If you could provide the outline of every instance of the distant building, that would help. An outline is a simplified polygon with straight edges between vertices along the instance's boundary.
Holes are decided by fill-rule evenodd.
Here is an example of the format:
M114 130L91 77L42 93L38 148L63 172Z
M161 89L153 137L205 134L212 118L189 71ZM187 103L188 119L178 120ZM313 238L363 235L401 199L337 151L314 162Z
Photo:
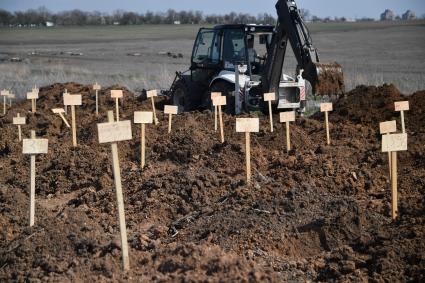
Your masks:
M49 21L46 21L45 24L46 27L53 27L54 25L54 23Z
M411 20L415 20L417 19L416 15L413 11L409 10L407 10L402 16L402 20L410 21Z
M395 15L394 12L388 9L387 9L383 12L385 13L382 13L380 17L381 21L393 21L395 19Z

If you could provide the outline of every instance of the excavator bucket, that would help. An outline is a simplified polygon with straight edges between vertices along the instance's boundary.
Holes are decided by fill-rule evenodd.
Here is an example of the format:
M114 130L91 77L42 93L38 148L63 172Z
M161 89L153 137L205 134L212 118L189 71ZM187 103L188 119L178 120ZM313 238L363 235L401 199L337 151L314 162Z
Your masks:
M323 95L321 96L327 95L331 96L332 95L339 95L344 94L345 90L343 73L341 65L335 62L335 63L326 64L324 63L314 63L316 71L317 76L314 84L313 85L313 92L317 95Z

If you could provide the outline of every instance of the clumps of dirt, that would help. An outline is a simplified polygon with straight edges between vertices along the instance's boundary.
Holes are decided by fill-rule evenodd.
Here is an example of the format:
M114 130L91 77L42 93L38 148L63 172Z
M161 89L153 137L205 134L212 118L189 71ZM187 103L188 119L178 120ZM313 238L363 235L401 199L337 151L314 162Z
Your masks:
M317 72L317 79L316 84L313 85L314 93L324 96L338 95L345 93L345 87L343 73L341 65L335 62L336 63L330 63L326 64L320 63L313 64Z
M425 238L423 190L425 186L425 166L423 120L424 91L405 97L391 86L357 88L335 103L335 111L330 114L332 145L327 147L322 114L307 118L299 118L291 126L293 150L286 153L284 127L276 121L274 134L269 132L268 118L260 114L261 132L251 135L253 182L248 186L245 181L244 135L235 132L235 117L224 115L225 143L219 142L219 133L214 131L213 114L209 111L185 113L173 117L173 132L168 134L167 117L158 111L159 125L147 125L147 168L140 170L140 126L133 125L133 140L119 143L119 151L128 235L131 271L123 273L121 267L119 229L109 145L98 145L96 123L106 122L106 110L116 107L107 90L100 91L101 116L95 117L94 94L89 87L69 82L41 88L37 114L29 114L30 102L18 102L0 122L0 270L0 281L117 281L121 282L150 281L264 281L268 282L297 281L423 281ZM399 219L391 222L387 156L380 152L379 123L393 115L393 101L410 100L412 110L406 113L407 128L409 135L409 151L399 153ZM36 226L27 228L29 157L21 155L21 145L17 141L16 127L10 124L17 112L27 117L28 125L23 127L24 137L34 128L39 137L49 138L49 154L37 156L36 203ZM70 130L49 110L60 105L64 89L71 93L83 93L83 106L77 107L78 137L79 146L73 149ZM124 100L121 106L121 120L132 119L134 111L151 109L150 102L124 89ZM158 110L168 101L159 97L157 103Z

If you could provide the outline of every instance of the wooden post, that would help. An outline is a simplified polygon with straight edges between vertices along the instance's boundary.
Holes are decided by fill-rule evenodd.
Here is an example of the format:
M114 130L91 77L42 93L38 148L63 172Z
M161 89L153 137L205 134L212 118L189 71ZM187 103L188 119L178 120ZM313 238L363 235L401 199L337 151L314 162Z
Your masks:
M274 93L265 93L264 96L264 101L268 102L269 111L270 127L271 132L273 132L274 131L273 126L273 119L272 106L271 102L276 100L276 94Z
M35 159L37 154L47 153L48 149L48 139L36 139L35 131L31 131L31 139L23 139L23 154L30 154L30 189L29 196L30 194L29 217L29 226L33 226L35 222L35 178L36 174Z
M286 135L287 149L288 153L291 149L290 134L290 122L295 122L295 111L290 111L292 112L281 112L280 115L280 122L282 123L286 123Z
M404 115L404 111L406 111L410 110L409 101L402 101L398 102L395 102L395 111L399 111L401 115L402 132L405 133L406 133L405 124Z
M244 132L245 134L246 144L245 148L246 154L246 172L247 184L251 184L251 169L250 148L250 133L253 132L259 132L259 119L257 118L237 118L236 121L236 132Z
M93 89L95 90L95 95L96 111L96 115L97 117L99 113L98 100L98 92L101 88L101 87L97 82L93 85Z
M153 120L155 125L158 125L159 122L156 115L156 112L154 98L155 97L157 96L157 90L151 90L147 91L147 98L151 98L152 109L153 115Z
M68 115L68 108L65 104L64 109L65 115ZM69 94L66 88L65 91L63 94L63 96L68 95Z
M119 98L123 99L123 91L121 90L111 90L111 98L113 98L115 99L116 111L116 121L118 121L120 120L119 115Z
M380 123L380 131L381 135L388 135L397 131L396 121L394 120L392 121L388 121ZM392 161L391 152L388 152L389 171L389 178L391 182L392 174Z
M215 132L217 132L218 126L218 106L216 105L214 105L214 128ZM211 92L211 101L213 102L216 97L220 97L222 95L221 92Z
M72 122L71 120L72 130L73 146L75 147L78 145L77 140L77 134L76 121L75 106L80 105L82 105L82 97L80 94L76 95L71 95L69 94L64 96L64 103L65 107L67 105L71 106L71 116Z
M141 124L141 168L143 169L145 166L145 124L152 124L153 122L153 113L151 112L144 112L140 111L138 112L134 112L134 123L137 124Z
M13 124L18 126L18 138L21 143L22 139L21 125L25 125L26 124L26 120L25 117L21 117L19 112L18 114L17 112L17 117L13 117Z
M52 112L59 115L67 127L69 128L71 127L66 119L63 114L65 112L64 109L60 108L55 108L51 110L53 111Z
M10 94L11 93L7 90L2 90L0 93L1 96L3 96L3 115L6 115L7 106L6 97L8 97Z
M391 214L394 221L398 215L398 197L397 184L398 180L397 173L397 151L407 151L407 136L406 132L401 134L391 134L382 136L382 152L391 152L391 176L392 174L391 180L391 184L392 206L391 204L392 210Z
M131 121L114 122L113 111L108 111L108 123L104 123L98 124L98 133L99 143L111 143L112 160L114 180L116 191L119 224L120 228L120 232L122 256L123 268L126 271L130 269L128 246L126 227L124 205L119 160L117 144L118 141L131 140L132 138L131 125Z
M222 110L222 106L226 105L227 104L227 100L226 96L215 96L212 101L214 106L216 106L218 107L218 111L220 128L220 137L221 143L224 143L224 128Z
M16 98L15 95L16 94L11 93L10 92L8 96L9 98L9 106L12 107L12 100Z
M169 105L165 105L164 108L164 112L165 114L169 114L168 131L169 135L171 133L172 121L172 115L176 115L178 112L178 108L177 106Z
M36 111L36 105L35 101L38 97L38 92L34 92L34 91L32 92L28 92L27 95L27 99L30 100L31 100L32 112L33 113L37 112Z
M333 104L331 103L322 103L321 106L321 112L325 112L325 117L326 131L327 139L327 143L329 146L331 142L329 130L329 125L328 112L333 111Z

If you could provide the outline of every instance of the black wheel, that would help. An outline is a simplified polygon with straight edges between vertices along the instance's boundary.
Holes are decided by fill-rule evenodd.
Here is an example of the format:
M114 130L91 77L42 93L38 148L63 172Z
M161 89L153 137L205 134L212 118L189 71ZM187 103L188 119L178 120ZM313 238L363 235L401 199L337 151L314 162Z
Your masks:
M235 85L231 83L221 80L216 82L211 86L210 92L221 92L223 96L226 96L227 101L227 105L222 108L223 112L227 113L228 114L235 114L235 96L234 98ZM210 105L210 109L213 109L212 102L210 98L209 97Z
M186 104L189 93L188 88L184 82L185 81L180 80L175 83L175 84L171 99L173 104L173 105L178 106L178 113L181 113L186 111L187 109Z

